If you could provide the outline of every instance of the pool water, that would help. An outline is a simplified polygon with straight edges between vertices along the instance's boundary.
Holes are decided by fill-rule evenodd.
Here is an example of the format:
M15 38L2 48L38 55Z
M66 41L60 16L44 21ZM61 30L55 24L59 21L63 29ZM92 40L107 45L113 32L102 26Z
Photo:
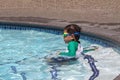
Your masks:
M20 30L4 29L0 29L0 80L52 80L51 78L50 69L51 71L51 66L47 64L44 58L47 55L53 54L59 51L65 50L67 45L64 43L63 38L61 34L63 32L58 32L50 30L51 31L41 30ZM99 76L94 80L113 80L120 72L120 63L119 58L120 60L120 54L115 51L113 47L105 45L104 42L102 43L95 42L90 40L85 37L87 36L82 36L80 40L83 47L87 47L93 45L95 45L99 47L98 50L89 52L86 54L89 54L93 56L97 62L95 63L100 72ZM87 61L82 58L84 57L81 56L77 63L70 65L63 65L56 68L59 70L57 78L61 80L88 80L89 78L92 74L92 72Z

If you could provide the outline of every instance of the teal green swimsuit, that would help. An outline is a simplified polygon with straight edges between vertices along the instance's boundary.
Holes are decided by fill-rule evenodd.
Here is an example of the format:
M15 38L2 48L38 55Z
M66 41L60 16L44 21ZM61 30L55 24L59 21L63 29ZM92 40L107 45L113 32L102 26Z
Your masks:
M80 44L81 43L79 43L75 41L71 41L68 43L67 50L68 48L68 52L60 52L59 56L60 54L60 56L56 58L54 57L51 58L51 62L55 63L53 62L57 63L61 62L65 62L68 61L66 62L71 61L77 60L80 56L81 53L84 52L82 53L87 53L87 52L95 50L96 49L87 49L83 50L83 49Z
M70 41L68 44L67 49L68 47L68 52L62 52L58 55L61 55L71 57L76 57L77 54L80 54L81 51L79 47L80 47L78 42L74 41ZM78 48L79 48L79 49L78 50Z

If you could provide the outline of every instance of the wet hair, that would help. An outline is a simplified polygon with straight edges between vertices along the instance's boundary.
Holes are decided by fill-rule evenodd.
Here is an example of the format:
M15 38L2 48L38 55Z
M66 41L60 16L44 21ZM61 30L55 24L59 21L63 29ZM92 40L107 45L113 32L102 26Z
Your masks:
M76 41L80 43L79 39L80 37L81 29L78 25L74 24L69 24L71 25L68 25L63 29L67 31L67 33L72 34L74 34L75 40ZM75 34L76 33L78 34Z

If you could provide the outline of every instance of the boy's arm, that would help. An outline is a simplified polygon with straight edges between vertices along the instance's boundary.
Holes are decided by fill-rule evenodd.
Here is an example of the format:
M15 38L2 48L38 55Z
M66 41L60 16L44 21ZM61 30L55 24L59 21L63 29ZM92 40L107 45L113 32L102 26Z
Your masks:
M86 53L90 51L94 51L99 48L96 46L91 46L83 49L83 53Z
M71 57L75 57L76 55L77 45L75 45L75 44L71 42L70 44L69 42L68 48L68 52L60 52L59 56L60 55L62 55Z

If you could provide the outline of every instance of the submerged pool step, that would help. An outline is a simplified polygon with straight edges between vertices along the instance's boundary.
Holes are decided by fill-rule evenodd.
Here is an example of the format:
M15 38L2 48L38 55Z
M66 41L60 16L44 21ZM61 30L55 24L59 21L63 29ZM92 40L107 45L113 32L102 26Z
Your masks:
M15 75L16 74L18 73L19 74L16 67L15 66L11 66L11 69ZM25 77L25 72L21 72L20 74L23 80L27 80L26 75Z

